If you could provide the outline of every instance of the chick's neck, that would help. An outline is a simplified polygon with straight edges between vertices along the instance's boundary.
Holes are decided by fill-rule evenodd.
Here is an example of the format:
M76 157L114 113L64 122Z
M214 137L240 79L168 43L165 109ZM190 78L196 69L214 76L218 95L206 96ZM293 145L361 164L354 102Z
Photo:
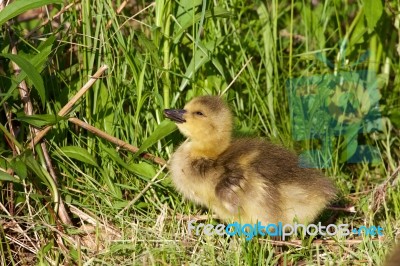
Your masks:
M190 141L191 145L191 156L195 158L200 158L215 159L227 149L230 145L231 141L231 137L230 136L226 136L223 138L219 138L211 140L207 139L208 140L192 140Z

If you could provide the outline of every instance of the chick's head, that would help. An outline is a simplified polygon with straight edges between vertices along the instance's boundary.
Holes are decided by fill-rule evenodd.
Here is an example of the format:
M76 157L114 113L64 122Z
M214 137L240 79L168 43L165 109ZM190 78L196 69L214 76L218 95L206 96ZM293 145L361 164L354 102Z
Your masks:
M223 151L229 144L231 139L232 125L232 116L230 110L222 99L216 96L203 96L195 98L185 105L184 109L168 109L164 110L164 114L169 118L175 121L181 133L190 139L197 148L206 150L211 149L216 156Z

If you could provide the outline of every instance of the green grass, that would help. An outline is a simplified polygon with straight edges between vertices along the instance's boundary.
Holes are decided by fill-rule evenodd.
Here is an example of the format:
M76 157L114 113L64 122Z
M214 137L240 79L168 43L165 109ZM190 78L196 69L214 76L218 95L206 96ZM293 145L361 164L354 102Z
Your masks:
M400 190L399 181L400 144L399 25L399 1L273 1L268 2L239 0L223 1L129 1L120 13L115 12L123 1L77 1L66 9L56 1L34 0L37 7L54 2L27 20L15 16L33 7L22 4L0 11L0 139L0 259L2 265L30 264L179 265L335 265L380 265L400 233ZM235 134L258 136L300 152L323 147L320 141L300 138L295 128L293 114L301 105L289 102L288 86L295 79L323 76L331 78L345 72L369 71L362 78L366 83L345 82L340 86L329 83L303 85L298 92L306 95L317 88L324 89L328 95L326 102L316 101L309 103L310 115L321 121L325 118L318 113L318 106L326 104L334 109L347 102L363 114L373 109L372 98L376 98L382 125L379 131L357 135L354 129L347 129L334 139L327 130L323 140L332 142L332 165L322 171L334 179L340 191L335 206L354 206L356 213L327 210L319 219L337 224L348 223L355 227L374 225L384 227L384 238L328 236L328 242L320 244L322 238L294 236L281 246L269 239L260 237L249 242L240 237L196 236L188 234L187 217L210 214L206 210L182 199L171 184L168 171L155 163L123 149L55 115L103 64L109 68L78 102L66 117L76 117L113 136L166 160L184 139L170 122L164 122L162 109L180 106L197 95L223 94L235 115ZM58 183L54 184L50 168L46 165L45 150L38 144L32 153L28 147L31 136L30 124L39 126L52 125L52 129L44 139ZM345 163L361 144L375 146L380 152L376 162L351 164ZM26 79L34 114L45 116L28 118L16 85ZM59 195L68 209L72 224L64 224L55 213ZM343 116L334 110L337 120L357 123L357 117L348 112ZM316 123L306 125L302 136L307 136ZM18 75L13 69L11 61L16 62L23 71ZM18 55L9 55L14 44ZM368 94L365 89L372 86L376 90ZM218 223L209 216L207 223ZM376 193L381 184L387 185Z

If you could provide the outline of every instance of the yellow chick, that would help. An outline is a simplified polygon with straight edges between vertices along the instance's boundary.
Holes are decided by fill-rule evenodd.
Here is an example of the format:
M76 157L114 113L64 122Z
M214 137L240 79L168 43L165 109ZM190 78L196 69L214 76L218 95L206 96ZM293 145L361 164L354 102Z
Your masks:
M194 99L185 105L184 109L164 109L165 116L176 122L178 128L188 139L176 151L172 156L170 163L170 168L174 185L186 198L211 209L221 219L227 221L239 221L243 223L254 223L258 221L266 224L282 222L283 224L297 222L307 223L312 221L335 196L336 190L331 181L325 177L317 170L299 167L297 156L288 150L270 143L254 138L242 138L232 139L232 115L230 110L221 98L214 96L201 96Z

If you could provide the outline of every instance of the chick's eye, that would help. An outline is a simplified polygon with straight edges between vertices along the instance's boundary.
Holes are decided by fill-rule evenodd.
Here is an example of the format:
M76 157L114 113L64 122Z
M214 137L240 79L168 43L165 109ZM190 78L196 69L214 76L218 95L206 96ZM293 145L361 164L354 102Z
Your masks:
M196 115L203 116L205 115L201 112L199 111L198 111L193 113Z

